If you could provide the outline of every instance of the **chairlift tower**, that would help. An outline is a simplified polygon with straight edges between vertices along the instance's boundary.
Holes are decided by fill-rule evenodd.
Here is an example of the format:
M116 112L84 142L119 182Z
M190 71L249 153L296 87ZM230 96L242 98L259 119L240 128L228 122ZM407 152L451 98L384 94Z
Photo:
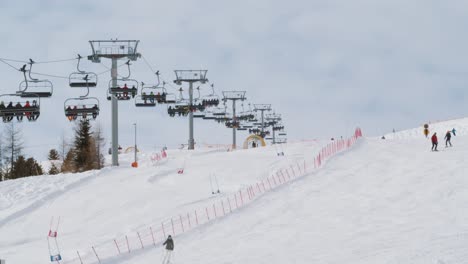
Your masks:
M236 101L242 101L246 100L246 99L245 95L246 91L223 91L223 101L225 102L229 100L233 101L232 102L233 116L232 115L233 129L233 138L232 149L236 149L236 135L237 125L235 125L237 121L236 112Z
M267 116L266 119L267 121L272 123L272 144L276 144L277 143L275 137L275 128L274 130L275 125L281 121L282 120L281 115L273 113L271 116Z
M118 67L117 63L119 59L127 59L135 61L142 55L136 51L140 40L110 40L93 40L89 41L92 49L92 55L88 56L88 59L95 63L100 63L102 58L111 59L112 63L111 71L112 87L117 87ZM118 138L118 100L115 95L111 95L112 123L112 166L119 166L118 157L118 145L119 147Z
M264 134L264 126L265 128L264 121L264 112L267 111L271 111L271 104L254 104L254 110L255 112L260 111L261 113L261 130L263 136Z
M175 84L180 85L184 82L189 82L189 105L190 109L189 116L189 132L188 149L193 151L194 147L194 136L193 113L193 83L199 82L203 84L209 80L206 78L207 70L175 70L176 79L174 81Z

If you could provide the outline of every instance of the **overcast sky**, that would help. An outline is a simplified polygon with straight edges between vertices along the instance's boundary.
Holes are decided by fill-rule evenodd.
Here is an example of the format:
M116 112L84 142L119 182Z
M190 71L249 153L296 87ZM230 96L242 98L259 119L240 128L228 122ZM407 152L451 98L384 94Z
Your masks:
M175 77L173 69L207 69L209 82L214 83L218 94L223 90L245 90L250 103L271 103L276 112L282 114L290 140L334 137L349 135L357 125L368 135L380 135L389 131L418 126L429 121L466 116L468 76L467 50L468 2L461 0L444 1L428 0L376 0L232 1L131 1L109 0L104 1L84 0L76 1L43 0L39 1L0 1L1 25L0 58L43 61L72 58L79 54L88 56L91 52L88 40L117 38L141 40L138 50L155 70L160 70L164 79L171 82ZM165 145L177 146L188 141L188 118L168 118L165 105L149 109L136 108L131 101L119 103L119 122L120 142L123 147L133 144L133 122L138 124L139 145L148 150ZM71 138L74 125L65 118L62 105L68 97L78 96L82 91L68 87L68 80L64 78L48 78L55 84L53 98L41 100L41 115L36 123L24 121L19 125L23 131L26 154L44 158L49 148L57 147L63 134ZM211 121L195 120L195 141L200 142L231 144L231 130ZM90 93L100 99L102 112L98 118L110 143L110 103L105 98L110 72L100 76L98 87ZM0 64L1 94L15 92L23 76L5 64ZM74 61L54 64L37 64L33 71L66 77L75 69ZM154 75L141 58L132 64L132 78L148 83L155 82ZM104 66L83 60L82 69L99 72L107 71ZM242 142L248 134L239 131L238 142ZM203 86L202 93L210 93L209 86ZM108 68L111 61L102 60ZM23 63L12 63L18 69ZM125 74L125 68L119 68L120 73Z

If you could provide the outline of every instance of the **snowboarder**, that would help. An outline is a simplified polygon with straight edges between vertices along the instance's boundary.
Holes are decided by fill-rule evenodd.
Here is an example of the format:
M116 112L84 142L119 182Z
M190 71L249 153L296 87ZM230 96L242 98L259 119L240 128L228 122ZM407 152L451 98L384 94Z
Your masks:
M456 131L454 127L452 130L452 133L455 137L456 135Z
M437 149L438 141L436 133L435 132L431 138L432 144L432 151L438 151Z
M162 263L165 264L171 263L170 262L170 260L172 252L174 249L174 242L171 236L172 235L169 235L165 242L162 244L165 245L166 253L165 255Z
M449 143L451 148L452 147L451 140L450 142L451 138L451 132L449 131L448 130L444 138L445 140L446 138L446 146L447 148Z

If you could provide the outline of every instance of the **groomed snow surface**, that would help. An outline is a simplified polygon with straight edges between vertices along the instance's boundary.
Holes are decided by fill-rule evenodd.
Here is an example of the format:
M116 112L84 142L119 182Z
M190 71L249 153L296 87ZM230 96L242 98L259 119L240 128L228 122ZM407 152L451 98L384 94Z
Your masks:
M363 138L351 149L329 159L323 167L261 196L250 204L228 215L175 237L175 249L172 263L282 263L468 263L468 214L465 209L468 202L468 176L466 157L468 153L468 118L430 125L430 131L438 131L440 152L430 152L430 141L423 136L422 127L386 135L386 141L379 138ZM0 183L0 259L7 259L7 264L50 263L46 238L52 216L61 217L58 240L64 260L75 258L77 250L83 252L126 234L133 234L142 228L191 210L204 207L220 197L232 194L248 185L268 177L278 169L306 160L310 161L328 141L292 142L280 149L273 147L226 152L222 149L201 149L193 152L169 150L167 159L155 164L150 161L151 151L140 154L140 167L136 169L129 166L133 157L130 153L120 156L121 167L77 174L32 177ZM161 263L164 251L159 242L156 247L148 247L110 259L104 259L101 263L137 264ZM443 142L444 133L454 127L458 133L452 138L453 148L445 148ZM221 194L212 196L209 175L216 175ZM185 167L184 174L176 174L179 167ZM284 157L275 154L282 149Z

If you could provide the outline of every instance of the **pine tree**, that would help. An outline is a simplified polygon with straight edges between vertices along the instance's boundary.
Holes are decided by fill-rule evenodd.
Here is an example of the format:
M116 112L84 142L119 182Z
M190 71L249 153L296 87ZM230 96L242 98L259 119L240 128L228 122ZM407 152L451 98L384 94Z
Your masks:
M92 134L90 125L89 120L85 119L81 119L78 127L75 132L75 136L74 151L75 152L74 161L76 169L80 172L84 171L88 169L89 165L92 161L91 157L89 157L89 154L91 142L91 136Z
M48 160L50 161L55 160L59 160L60 158L58 151L56 149L52 149L49 151Z
M16 160L13 165L10 175L10 178L13 179L30 176L42 175L43 174L42 167L37 162L34 158L30 158L26 159L23 155L20 155Z
M48 172L49 175L55 175L60 173L60 171L57 167L53 161L51 164L51 166Z

